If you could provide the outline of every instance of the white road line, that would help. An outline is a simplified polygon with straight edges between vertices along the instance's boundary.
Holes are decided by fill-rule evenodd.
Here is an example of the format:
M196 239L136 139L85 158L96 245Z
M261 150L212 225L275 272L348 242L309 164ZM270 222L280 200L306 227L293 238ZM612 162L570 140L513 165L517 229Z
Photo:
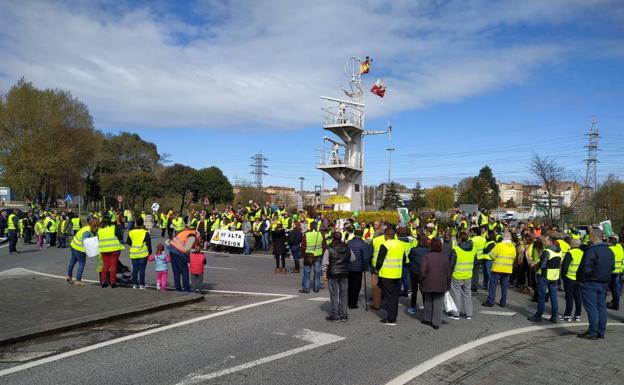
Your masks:
M190 319L141 332L88 346L24 364L2 370L0 370L0 377L63 359L81 354L108 346L169 330L224 315L268 304L293 298L297 296L285 296L256 303L246 305Z
M507 337L525 333L540 331L548 329L584 326L588 326L588 323L574 323L572 324L558 324L538 326L531 326L499 333L476 340L454 348L427 360L388 382L386 385L402 385L407 383L418 377L431 369L463 353L490 342ZM624 323L616 323L614 324L609 324L606 326L624 326Z
M512 316L518 314L515 312L498 311L488 310L482 310L477 312L481 314L491 315L508 316Z
M0 246L0 248L4 248L10 246L8 245L2 245L4 246Z
M292 297L297 297L297 295L278 293L252 292L242 291L220 290L205 290L209 292L227 294L238 294L254 296L270 296L281 297L285 296ZM0 275L9 275L14 272L17 273L24 273L24 272L38 275L52 278L63 279L64 281L65 277L63 276L55 275L36 271L24 268L19 267L6 270L0 272ZM83 282L94 283L99 283L99 281L86 279L82 279ZM155 288L155 286L148 285L145 287Z
M239 269L234 268L221 267L209 266L204 266L208 269L213 269L224 270L228 270L235 271Z
M316 297L312 298L309 298L308 301L312 301L325 302L330 301L330 298L322 297Z
M200 383L212 379L238 372L273 361L288 357L300 353L340 341L345 340L345 337L338 336L330 334L312 331L308 329L304 329L293 337L307 342L311 342L311 344L252 361L236 366L207 374L200 374L201 371L189 375L184 379L175 385L190 385Z

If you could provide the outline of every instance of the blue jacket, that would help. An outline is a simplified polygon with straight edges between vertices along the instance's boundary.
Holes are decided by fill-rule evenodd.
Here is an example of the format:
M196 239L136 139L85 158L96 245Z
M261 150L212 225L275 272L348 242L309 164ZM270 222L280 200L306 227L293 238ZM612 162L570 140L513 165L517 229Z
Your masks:
M346 244L349 246L349 247L353 252L355 256L355 261L351 262L349 266L349 271L359 272L367 270L372 256L372 249L371 245L367 244L361 237L356 236Z
M410 272L418 274L420 270L420 265L423 258L425 254L426 254L431 250L427 247L422 246L418 246L411 249L408 257L410 262L409 264L410 268Z
M577 274L577 280L582 283L587 282L593 282L608 283L611 278L611 274L615 265L615 256L607 243L599 243L591 246L584 252Z

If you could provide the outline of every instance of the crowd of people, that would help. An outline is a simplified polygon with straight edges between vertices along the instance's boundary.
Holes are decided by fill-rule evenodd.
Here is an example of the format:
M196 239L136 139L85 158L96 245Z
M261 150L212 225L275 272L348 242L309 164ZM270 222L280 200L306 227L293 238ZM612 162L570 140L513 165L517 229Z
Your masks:
M36 210L26 213L15 210L0 215L5 220L10 252L15 253L18 236L29 244L35 234L38 247L65 247L71 234L71 252L66 280L80 286L86 259L85 239L98 237L99 251L97 267L102 287L117 287L118 273L124 281L136 288L144 289L147 263L153 260L157 278L157 288L165 291L170 264L176 291L201 291L206 260L204 250L235 252L237 248L212 245L210 241L217 230L241 231L244 236L242 252L246 256L254 250L271 251L275 258L274 274L286 274L287 255L291 256L293 263L290 273L302 273L300 293L319 292L323 281L327 283L331 301L330 322L348 321L348 309L357 309L362 286L366 290L366 276L370 274L372 310L386 310L382 323L396 325L399 297L410 297L409 315L417 314L419 291L424 323L438 330L443 314L454 320L470 320L474 315L472 294L481 289L488 292L483 307L506 307L508 288L531 295L537 311L527 320L538 323L544 322L545 304L550 301L551 311L549 322L580 322L584 307L588 315L589 329L578 337L593 339L604 338L607 307L618 310L622 288L624 249L617 233L606 237L600 228L590 228L583 234L574 227L540 226L531 222L513 222L495 219L486 209L469 215L452 209L445 227L433 216L411 213L409 222L396 225L383 220L367 223L358 221L357 217L337 219L321 214L310 215L304 210L289 211L285 207L251 201L247 206L231 205L223 211L191 210L183 214L171 209L137 216L129 210L112 210L89 213L86 225L72 212ZM158 227L163 241L152 251L151 225ZM120 262L119 256L128 246L131 270ZM565 291L565 310L559 315L558 290ZM611 292L611 301L606 305L607 291ZM146 230L146 221L153 222ZM74 278L75 264L79 267ZM365 291L366 307L369 299Z

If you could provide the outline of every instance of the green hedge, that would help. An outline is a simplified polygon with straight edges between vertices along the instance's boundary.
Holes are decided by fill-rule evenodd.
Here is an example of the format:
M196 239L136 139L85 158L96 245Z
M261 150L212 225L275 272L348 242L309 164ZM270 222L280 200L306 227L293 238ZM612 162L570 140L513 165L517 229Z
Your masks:
M364 212L360 212L356 218L358 222L371 222L380 221L384 220L391 223L396 224L399 222L399 216L397 211L368 211ZM323 210L317 212L326 216L330 216L335 219L351 218L354 214L350 211L339 211Z

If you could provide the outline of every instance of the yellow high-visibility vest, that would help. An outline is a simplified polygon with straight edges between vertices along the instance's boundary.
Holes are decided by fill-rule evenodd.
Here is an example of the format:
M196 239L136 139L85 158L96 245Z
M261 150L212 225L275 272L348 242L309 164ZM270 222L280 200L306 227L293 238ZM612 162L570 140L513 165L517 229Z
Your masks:
M455 251L457 257L454 269L452 274L452 278L459 280L464 280L471 279L473 275L473 269L475 261L476 253L476 249L473 244L472 250L468 251L463 250L461 247L457 246L453 247Z
M84 253L85 251L83 240L84 233L91 230L90 226L85 226L78 230L78 231L74 236L70 244L70 247L76 250Z
M389 239L382 244L387 248L387 253L383 262L383 264L379 272L379 277L390 279L400 279L402 276L403 264L403 260L405 253L405 247L401 241L394 239Z
M144 258L148 256L148 249L145 241L147 233L147 230L143 229L133 229L128 232L128 235L131 240L132 244L130 248L130 258L135 259Z
M502 242L497 244L494 248L491 253L493 260L492 267L491 271L496 273L511 274L513 271L513 264L515 260L516 256L516 248L512 242Z
M570 280L576 281L576 275L582 259L583 255L583 251L577 248L573 248L568 251L571 255L571 259L566 276Z
M109 226L98 229L98 237L99 249L100 253L106 253L123 250L124 246L120 243L118 239L115 235L115 228L114 224Z

